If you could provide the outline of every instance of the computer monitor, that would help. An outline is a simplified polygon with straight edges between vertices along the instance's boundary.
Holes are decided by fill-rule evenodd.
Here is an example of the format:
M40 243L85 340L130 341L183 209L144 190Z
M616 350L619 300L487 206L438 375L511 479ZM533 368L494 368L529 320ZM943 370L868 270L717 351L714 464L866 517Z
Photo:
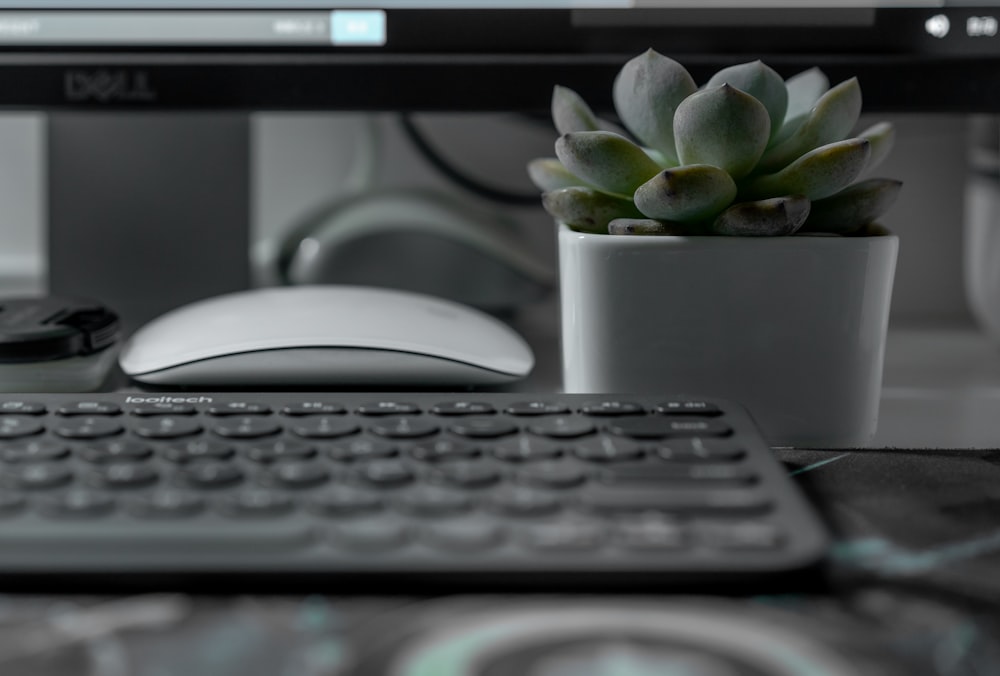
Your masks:
M649 47L682 60L699 80L724 65L760 58L786 76L818 64L834 81L859 75L868 111L995 112L1000 109L1000 2L925 0L0 0L0 108L48 111L48 248L50 289L114 300L135 324L179 302L248 285L249 185L248 112L257 110L546 111L555 82L574 88L598 109L610 110L610 83L623 61Z

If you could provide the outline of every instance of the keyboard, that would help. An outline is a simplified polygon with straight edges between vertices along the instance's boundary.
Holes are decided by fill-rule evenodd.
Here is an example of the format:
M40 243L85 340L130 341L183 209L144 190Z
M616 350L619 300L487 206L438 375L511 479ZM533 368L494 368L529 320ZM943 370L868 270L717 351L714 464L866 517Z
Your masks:
M336 588L371 583L379 590L398 583L415 591L422 585L561 587L567 585L606 586L753 584L815 569L828 547L824 525L762 440L746 410L731 402L693 397L506 393L157 393L0 395L0 580L142 581L149 580L229 582L253 578L255 585L308 580Z

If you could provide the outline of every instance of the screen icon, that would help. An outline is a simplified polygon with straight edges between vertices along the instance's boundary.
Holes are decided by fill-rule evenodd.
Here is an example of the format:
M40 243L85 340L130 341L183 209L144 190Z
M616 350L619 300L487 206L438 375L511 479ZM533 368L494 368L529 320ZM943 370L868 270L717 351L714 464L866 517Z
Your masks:
M925 29L928 34L936 38L943 38L948 35L950 28L950 22L947 16L943 14L939 14L933 16L926 20L925 24Z

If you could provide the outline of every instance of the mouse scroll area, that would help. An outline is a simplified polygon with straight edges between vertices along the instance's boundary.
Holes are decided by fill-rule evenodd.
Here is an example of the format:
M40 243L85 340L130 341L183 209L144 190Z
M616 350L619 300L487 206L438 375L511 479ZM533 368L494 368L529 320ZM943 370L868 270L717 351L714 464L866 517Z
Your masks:
M130 374L133 379L143 383L166 386L226 387L333 386L360 387L407 386L460 386L499 385L521 379L526 374L502 372L455 360L399 351L361 348L330 348L320 347L265 350L221 356L182 364L150 372Z

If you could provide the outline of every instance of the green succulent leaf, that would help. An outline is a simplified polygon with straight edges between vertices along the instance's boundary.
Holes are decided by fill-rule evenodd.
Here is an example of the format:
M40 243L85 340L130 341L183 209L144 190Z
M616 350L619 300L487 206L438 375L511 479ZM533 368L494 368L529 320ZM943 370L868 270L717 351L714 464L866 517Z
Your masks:
M651 49L627 62L618 73L613 86L613 102L619 117L629 132L642 143L662 153L670 164L676 164L677 156L673 133L673 113L684 99L697 91L697 85L686 69L679 63Z
M634 195L634 202L641 212L650 218L672 221L683 221L702 220L715 215L731 203L737 192L736 184L727 172L712 165L699 164L683 166L662 171L638 188Z
M615 235L681 235L688 234L682 224L652 219L617 218L608 223L608 233Z
M631 197L636 188L662 169L661 165L646 154L643 149L620 135L604 131L566 133L555 142L556 155L568 171L584 181L605 191Z
M544 192L572 186L584 186L585 182L567 170L557 158L536 158L528 163L527 168L529 177L535 186Z
M856 124L861 111L862 97L857 78L851 78L826 92L817 102L801 125L787 138L768 149L761 159L758 171L772 172L784 167L805 153L817 147L844 139Z
M889 154L894 146L895 140L895 129L893 123L882 121L866 129L859 134L859 138L863 138L869 140L871 144L871 156L865 170L866 173L880 165Z
M631 200L608 194L591 188L575 186L542 193L542 206L555 219L578 231L596 233L606 233L608 223L617 218L644 218Z
M829 144L811 151L777 173L757 177L750 181L741 192L743 196L753 199L792 194L801 194L812 200L819 200L837 193L855 180L867 164L871 150L871 144L867 139L855 138Z
M724 68L711 77L705 88L708 89L728 84L754 97L763 104L769 114L772 138L778 131L785 118L788 101L788 94L785 83L778 73L759 60Z
M726 84L721 86L700 91L687 98L677 109L674 119L674 131L679 159L682 165L697 164L711 164L724 170L737 180L752 171L764 150L771 126L766 108L756 98Z
M594 131L602 129L601 123L589 106L578 93L567 87L556 85L553 90L551 105L551 111L552 119L556 129L560 135L572 132L583 131Z
M810 213L810 200L802 195L790 195L763 200L734 204L719 215L711 225L711 234L735 236L780 236L791 235L801 227Z
M903 182L897 180L881 178L873 178L851 185L833 196L814 202L812 210L802 229L803 231L848 234L857 231L872 222L887 210L896 201Z
M830 88L829 79L819 68L814 67L800 73L786 80L785 84L788 95L788 103L785 120L790 120L802 115L808 114L822 96Z

